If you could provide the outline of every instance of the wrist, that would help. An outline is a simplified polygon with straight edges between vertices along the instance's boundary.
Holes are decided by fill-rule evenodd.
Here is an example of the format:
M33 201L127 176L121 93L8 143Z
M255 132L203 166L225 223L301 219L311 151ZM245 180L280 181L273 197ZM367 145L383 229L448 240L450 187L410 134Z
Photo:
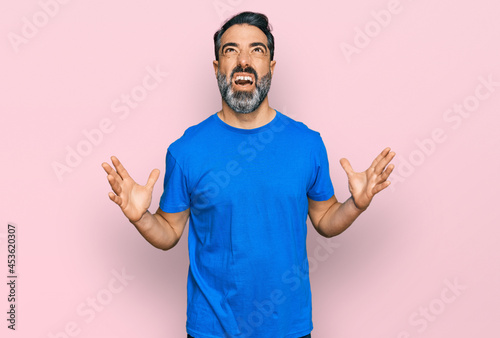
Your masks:
M362 212L366 210L369 205L369 204L365 207L363 208L359 206L358 205L355 200L353 196L351 194L350 199L351 199L354 206L359 212Z
M143 213L139 219L135 220L133 220L129 219L130 223L132 223L134 226L139 227L144 223L146 217L149 212L149 210L145 210L147 211Z

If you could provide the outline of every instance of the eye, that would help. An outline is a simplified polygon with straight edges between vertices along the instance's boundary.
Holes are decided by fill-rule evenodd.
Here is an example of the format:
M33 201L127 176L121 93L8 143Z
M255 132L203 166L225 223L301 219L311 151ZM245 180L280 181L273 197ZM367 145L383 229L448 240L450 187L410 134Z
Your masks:
M261 47L257 47L252 51L260 53L264 53L264 49Z
M236 50L234 48L228 47L224 50L224 54L231 54L236 53Z

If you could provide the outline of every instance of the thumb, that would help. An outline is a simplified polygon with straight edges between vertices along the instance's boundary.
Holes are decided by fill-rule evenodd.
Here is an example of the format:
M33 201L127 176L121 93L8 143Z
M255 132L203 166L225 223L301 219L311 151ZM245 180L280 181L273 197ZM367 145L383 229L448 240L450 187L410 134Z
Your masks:
M150 175L146 184L146 187L150 189L153 189L154 186L159 177L160 173L160 170L158 169L154 169L150 174Z
M346 158L342 158L341 160L340 158L340 163L342 167L344 170L348 175L353 172L352 166L351 166L349 162Z

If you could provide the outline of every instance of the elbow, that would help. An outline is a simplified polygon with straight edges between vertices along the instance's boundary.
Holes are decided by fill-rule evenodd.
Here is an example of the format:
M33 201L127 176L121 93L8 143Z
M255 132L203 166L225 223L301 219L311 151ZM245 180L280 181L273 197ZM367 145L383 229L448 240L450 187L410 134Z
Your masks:
M156 248L163 251L167 251L171 249L177 245L178 241L177 239L176 241L170 242L160 242L162 243L156 242L150 242L151 245Z
M337 236L344 232L345 228L344 230L337 231L324 235L324 237L328 238L332 238Z
M323 237L328 238L332 238L340 234L341 233L334 232L330 232L318 231L319 234Z
M163 251L167 251L175 247L177 243L176 241L175 243L167 245L159 245L157 246L155 245L156 248L161 250Z
M319 226L315 227L318 233L322 236L326 238L332 238L339 235L344 232L345 229L340 229L336 227L324 228L323 228L318 225Z

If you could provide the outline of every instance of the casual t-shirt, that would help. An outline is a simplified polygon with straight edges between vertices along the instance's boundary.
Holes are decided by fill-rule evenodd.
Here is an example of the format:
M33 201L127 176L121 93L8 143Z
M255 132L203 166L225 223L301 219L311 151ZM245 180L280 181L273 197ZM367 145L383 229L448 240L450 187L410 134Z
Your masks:
M190 208L188 244L190 265L187 280L187 332L197 338L228 337L251 337L296 338L309 334L313 328L309 271L306 248L308 197L317 201L327 200L335 194L330 177L327 153L320 134L304 125L277 111L275 117L266 125L253 129L236 128L222 121L216 113L198 124L187 129L183 135L169 146L166 157L166 169L163 194L159 206L164 212L175 213Z

